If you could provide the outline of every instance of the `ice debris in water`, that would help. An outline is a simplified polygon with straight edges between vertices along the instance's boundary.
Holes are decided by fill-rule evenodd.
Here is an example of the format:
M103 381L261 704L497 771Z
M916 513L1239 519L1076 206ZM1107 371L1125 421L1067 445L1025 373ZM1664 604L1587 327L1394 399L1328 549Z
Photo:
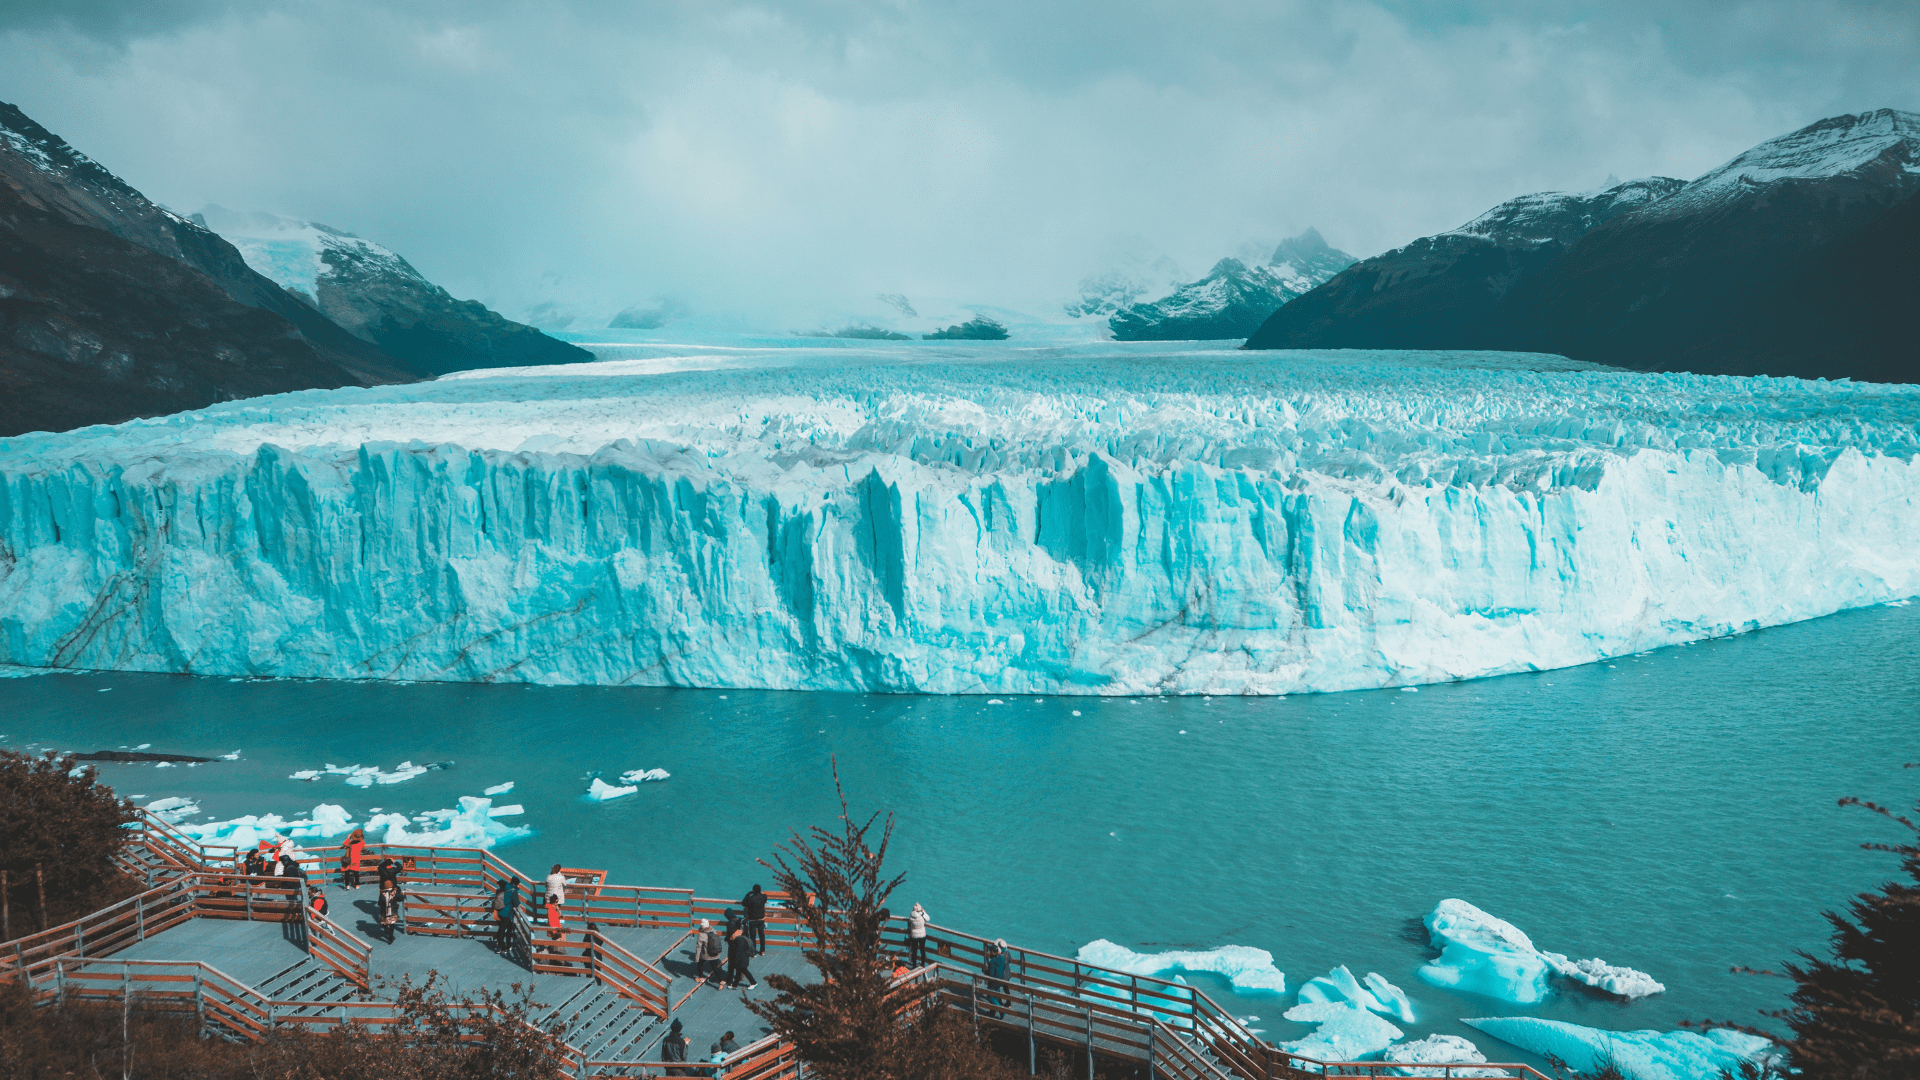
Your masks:
M1364 988L1345 965L1331 969L1328 975L1313 978L1300 987L1298 1002L1348 1002L1377 1013L1394 1017L1409 1024L1414 1020L1410 1003L1404 992L1376 972L1367 973Z
M635 784L669 779L671 774L663 769L656 768L652 769L636 769L622 773L620 777L621 781L628 784Z
M262 840L297 839L330 839L344 836L358 827L365 829L368 837L385 843L430 846L491 847L495 844L532 835L530 827L503 825L493 820L491 799L462 795L457 808L429 811L413 819L399 813L375 814L362 826L355 826L351 814L338 804L317 804L307 818L289 820L278 815L247 815L226 821L178 824L179 830L205 845L251 848ZM416 828L418 822L430 823L430 828Z
M1272 954L1265 950L1246 946L1230 945L1204 951L1171 951L1149 954L1137 953L1102 938L1079 948L1077 958L1080 962L1138 975L1159 975L1169 972L1204 972L1226 976L1236 992L1284 994L1286 986L1284 974L1275 967Z
M1434 1034L1424 1038L1390 1046L1381 1055L1382 1061L1435 1065L1487 1062L1486 1058L1471 1041L1456 1035ZM1458 1077L1462 1078L1505 1077L1509 1074L1501 1070L1479 1069L1402 1068L1394 1071L1397 1075L1419 1077Z
M167 823L177 825L189 817L197 816L200 812L200 806L196 801L183 797L168 797L146 804L145 809Z
M1700 1033L1689 1031L1614 1031L1531 1017L1462 1019L1466 1024L1523 1050L1563 1060L1574 1072L1594 1071L1602 1061L1610 1059L1629 1080L1690 1080L1718 1076L1725 1070L1737 1073L1742 1062L1758 1061L1775 1051L1774 1044L1758 1036L1715 1027Z
M1598 958L1571 962L1565 955L1538 950L1524 932L1461 899L1445 899L1424 919L1434 947L1442 950L1442 955L1419 969L1418 976L1431 984L1524 1005L1540 1002L1548 992L1547 976L1550 971L1616 995L1632 999L1664 991L1665 987L1644 973L1606 964Z
M652 375L620 362L471 372L430 382L251 398L166 417L0 440L0 639L7 664L312 677L658 684L959 693L1275 693L1356 689L1552 668L1822 615L1920 593L1920 387L1609 371L1543 355L1364 352L1263 354L1073 346L1031 362L963 353L902 364L807 348L753 353L699 380ZM60 507L122 506L88 519L86 542L54 538ZM403 576L422 586L399 594L381 584Z
M589 799L597 801L604 801L631 795L637 792L638 785L620 786L611 785L596 775L592 780L586 795Z
M240 758L241 750L237 749L229 754L221 755L221 760L236 761Z
M511 792L514 787L514 782L507 782L489 787L483 790L483 794L490 797Z
M1349 1001L1309 1001L1290 1008L1283 1015L1288 1020L1319 1024L1312 1035L1302 1039L1278 1043L1282 1049L1322 1061L1353 1061L1382 1050L1405 1034L1399 1028L1357 1004Z

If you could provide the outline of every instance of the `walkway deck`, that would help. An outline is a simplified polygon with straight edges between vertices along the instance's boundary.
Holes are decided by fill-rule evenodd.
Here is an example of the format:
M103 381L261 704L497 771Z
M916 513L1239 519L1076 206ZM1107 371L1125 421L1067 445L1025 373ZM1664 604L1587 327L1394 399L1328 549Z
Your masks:
M592 980L577 976L535 973L498 951L488 939L398 934L390 946L375 925L370 889L363 889L364 899L337 892L333 920L372 948L373 997L392 1000L392 985L409 975L417 986L433 971L452 995L487 989L506 992L516 982L527 989L534 1001L548 1010L559 1008ZM604 928L605 936L674 977L668 996L695 1052L703 1052L729 1030L743 1046L771 1033L764 1021L747 1010L742 998L769 999L775 994L763 981L768 973L777 972L807 983L817 977L795 949L778 949L756 959L752 969L761 986L743 993L697 984L691 940L675 947L684 934L675 928ZM261 988L280 973L309 959L291 924L220 919L192 919L112 954L113 961L201 961L252 987ZM644 1043L649 1055L666 1030L661 1024Z

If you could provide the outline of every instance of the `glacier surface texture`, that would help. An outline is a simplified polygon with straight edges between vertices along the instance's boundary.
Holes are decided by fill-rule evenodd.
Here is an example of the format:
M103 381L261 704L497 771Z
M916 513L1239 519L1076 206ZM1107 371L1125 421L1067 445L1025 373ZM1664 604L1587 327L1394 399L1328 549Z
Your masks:
M418 385L300 392L119 425L0 439L0 664L233 675L980 693L1282 693L1394 686L1551 668L1827 614L1920 592L1920 467L1915 464L1920 387L1627 373L1521 354L1245 353L1115 345L1022 349L1012 342L963 347L729 350L559 367L465 373Z

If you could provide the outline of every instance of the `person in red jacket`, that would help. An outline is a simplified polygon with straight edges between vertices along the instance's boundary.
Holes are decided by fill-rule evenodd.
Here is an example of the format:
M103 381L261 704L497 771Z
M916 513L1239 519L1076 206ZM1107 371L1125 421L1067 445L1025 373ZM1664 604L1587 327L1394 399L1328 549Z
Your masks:
M365 844L363 831L356 829L347 839L342 863L343 871L343 884L346 888L356 890L360 885L360 876L362 868L362 856Z

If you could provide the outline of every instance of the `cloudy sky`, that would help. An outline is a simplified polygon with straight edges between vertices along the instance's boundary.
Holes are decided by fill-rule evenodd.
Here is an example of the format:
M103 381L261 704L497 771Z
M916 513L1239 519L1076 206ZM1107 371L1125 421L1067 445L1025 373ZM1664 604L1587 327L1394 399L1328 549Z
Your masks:
M1920 110L1920 25L1909 2L1786 2L1327 0L739 4L317 0L13 0L0 6L0 94L159 201L186 212L210 202L313 219L387 243L447 288L519 316L541 301L603 315L629 301L670 293L705 311L732 309L795 322L858 309L878 291L1032 309L1069 299L1081 277L1128 253L1164 252L1195 273L1251 240L1269 243L1310 225L1358 256L1456 225L1519 192L1597 187L1609 174L1695 176L1759 141L1826 116L1886 106Z

